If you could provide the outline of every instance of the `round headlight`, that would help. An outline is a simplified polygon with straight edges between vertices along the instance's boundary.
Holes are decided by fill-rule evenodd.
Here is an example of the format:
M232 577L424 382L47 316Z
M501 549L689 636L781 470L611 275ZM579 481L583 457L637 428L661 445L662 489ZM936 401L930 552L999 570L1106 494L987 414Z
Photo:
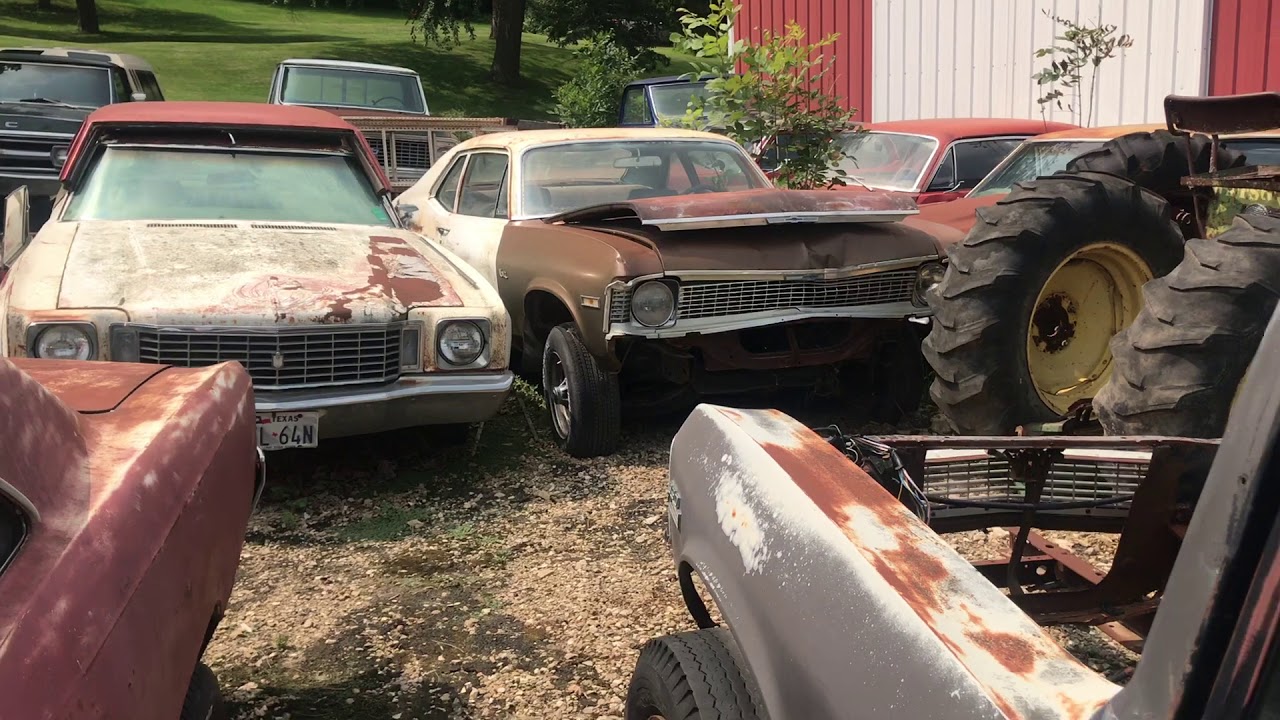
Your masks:
M929 292L935 288L942 280L946 271L946 265L942 263L929 263L920 267L917 274L916 287L916 295L920 300L924 300Z
M484 333L475 323L467 321L459 321L444 325L440 331L438 341L438 348L441 356L447 363L457 366L469 365L479 359L485 348L485 340Z
M632 293L631 304L632 315L640 324L649 327L657 327L666 324L672 317L675 310L675 300L673 292L668 284L658 281L648 281L638 286Z
M48 359L73 360L90 360L94 353L94 340L85 328L71 325L53 325L39 331L33 344L34 357Z

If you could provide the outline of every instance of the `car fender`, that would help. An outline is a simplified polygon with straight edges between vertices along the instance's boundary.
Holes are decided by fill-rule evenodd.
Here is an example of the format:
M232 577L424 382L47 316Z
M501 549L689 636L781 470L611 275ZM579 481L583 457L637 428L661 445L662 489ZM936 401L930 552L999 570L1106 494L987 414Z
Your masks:
M699 574L740 647L772 720L815 718L934 717L961 718L1088 718L1118 690L1070 656L969 564L852 462L805 427L777 411L741 411L701 404L683 425L672 444L670 530L674 559Z

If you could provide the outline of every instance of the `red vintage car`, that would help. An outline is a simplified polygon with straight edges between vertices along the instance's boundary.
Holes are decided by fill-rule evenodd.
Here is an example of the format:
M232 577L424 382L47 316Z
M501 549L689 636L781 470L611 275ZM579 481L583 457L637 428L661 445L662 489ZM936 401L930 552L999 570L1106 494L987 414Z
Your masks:
M846 157L839 167L848 174L849 181L841 190L885 190L908 194L920 205L952 201L963 197L1013 150L1029 137L1051 131L1071 129L1074 125L1036 120L968 118L891 121L867 124L858 132L845 133L840 140ZM775 171L787 140L779 137L778 144L762 152L761 164L767 172Z
M50 718L202 719L225 717L215 677L199 660L221 618L231 591L249 516L262 489L264 465L256 444L251 377L235 363L190 370L154 365L0 358L0 603L0 717L27 720Z

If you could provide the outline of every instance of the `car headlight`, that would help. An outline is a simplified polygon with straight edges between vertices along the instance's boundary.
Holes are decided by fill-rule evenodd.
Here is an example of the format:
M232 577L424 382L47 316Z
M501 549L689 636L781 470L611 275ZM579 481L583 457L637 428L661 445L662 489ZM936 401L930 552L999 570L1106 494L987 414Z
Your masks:
M418 324L409 324L404 327L401 332L400 354L401 372L417 372L422 370L421 329Z
M437 344L440 355L445 362L454 366L464 366L472 364L480 358L486 347L486 337L478 324L472 321L454 321L442 324L439 328Z
M29 331L28 354L34 358L69 360L88 360L96 358L96 329L90 324L49 324L32 326Z
M636 287L632 294L631 301L631 309L632 315L638 323L647 327L659 327L668 323L673 317L675 310L675 296L669 284L659 281L647 281Z
M946 271L946 264L939 262L923 264L917 271L915 294L918 304L924 305L928 293L934 289L942 280Z

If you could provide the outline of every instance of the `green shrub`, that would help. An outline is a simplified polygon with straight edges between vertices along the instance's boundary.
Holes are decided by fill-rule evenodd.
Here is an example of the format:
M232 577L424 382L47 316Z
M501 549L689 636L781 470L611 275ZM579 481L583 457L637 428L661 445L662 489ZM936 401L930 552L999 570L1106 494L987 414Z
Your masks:
M618 117L618 106L624 87L640 75L641 70L637 57L607 38L598 37L585 43L576 53L579 63L575 77L556 90L557 111L561 121L569 127L608 127L616 124Z

